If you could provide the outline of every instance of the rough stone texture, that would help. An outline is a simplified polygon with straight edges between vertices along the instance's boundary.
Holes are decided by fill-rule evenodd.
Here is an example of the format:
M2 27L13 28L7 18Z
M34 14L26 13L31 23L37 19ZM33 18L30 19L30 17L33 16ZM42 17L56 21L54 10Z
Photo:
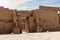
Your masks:
M37 22L40 22L38 23L40 28L42 28L43 31L60 31L60 27L59 24L60 26L59 21L59 17L57 13L57 11L53 11L53 10L57 10L57 8L47 7L42 6L39 10L35 10L35 14L36 16ZM48 9L47 10L47 8L48 8ZM39 29L38 28L38 30L39 30Z
M33 18L33 14L29 16L28 19L28 23L30 31L31 32L36 32L36 21L34 17Z
M17 13L18 15L18 23L22 29L22 31L29 32L36 32L36 21L33 13L35 12L32 11L21 11ZM32 15L32 16L31 17L31 15Z
M60 11L60 8L57 7L40 6L40 9L37 9L37 10L32 10L32 11L20 11L18 15L20 15L20 16L18 16L18 20L19 20L18 24L20 24L20 26L21 26L23 31L27 31L28 30L30 32L30 31L33 32L33 29L35 32L45 32L45 31L60 31L60 24L59 23L60 23L59 19L60 20L60 17L59 14L57 13L57 11ZM34 15L32 17L30 16L32 14ZM19 18L21 18L19 19ZM34 20L36 20L34 21ZM37 21L35 22L35 21Z
M31 13L30 11L21 11L17 13L18 17L17 15L18 19L17 17L18 21L18 27L19 25L22 30L23 31L29 32L29 27L27 17L32 14Z
M11 20L12 18L12 12L8 10L4 9L1 8L0 11L0 20Z
M20 34L21 32L20 28L16 27L14 27L12 33L16 34Z
M10 34L12 30L13 26L13 24L12 20L14 20L12 18L13 14L12 16L13 11L11 10L6 9L2 8L0 8L0 34Z
M0 33L4 34L5 33L5 34L8 33L9 34L9 33L21 33L22 31L25 31L25 32L45 32L45 31L60 31L60 14L58 14L58 11L60 11L60 8L59 7L48 7L48 6L40 6L39 9L36 9L36 10L31 10L31 11L26 10L25 11L23 10L24 11L10 10L7 8L0 7ZM60 13L60 12L59 13Z

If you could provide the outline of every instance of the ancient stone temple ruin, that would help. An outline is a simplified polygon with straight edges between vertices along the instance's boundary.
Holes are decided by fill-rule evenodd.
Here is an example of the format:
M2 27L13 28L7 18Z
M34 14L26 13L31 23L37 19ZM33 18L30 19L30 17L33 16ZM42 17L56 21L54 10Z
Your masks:
M8 8L0 7L0 34L9 34L13 33L18 34L23 32L24 31L28 33L32 33L36 32L34 33L39 32L53 31L60 31L60 8L58 7L52 7L44 6L40 6L39 9L28 11L30 10L17 11L19 10L11 10Z

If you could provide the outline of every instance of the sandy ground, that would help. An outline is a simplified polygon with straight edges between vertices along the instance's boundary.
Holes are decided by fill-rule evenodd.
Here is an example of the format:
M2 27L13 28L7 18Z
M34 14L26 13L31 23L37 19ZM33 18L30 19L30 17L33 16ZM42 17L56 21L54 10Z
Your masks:
M0 35L0 40L60 40L60 32L47 32L43 33L28 33L16 34L8 34Z

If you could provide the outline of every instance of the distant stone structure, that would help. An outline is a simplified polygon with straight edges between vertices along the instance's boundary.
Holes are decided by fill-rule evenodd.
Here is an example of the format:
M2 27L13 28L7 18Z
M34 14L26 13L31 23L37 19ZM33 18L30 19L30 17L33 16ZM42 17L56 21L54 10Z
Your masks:
M29 11L27 10L20 11L14 10L9 10L8 8L0 7L0 34L9 34L13 33L18 34L23 32L24 31L28 33L39 32L53 31L60 31L60 8L58 7L52 7L44 6L40 6L39 9Z

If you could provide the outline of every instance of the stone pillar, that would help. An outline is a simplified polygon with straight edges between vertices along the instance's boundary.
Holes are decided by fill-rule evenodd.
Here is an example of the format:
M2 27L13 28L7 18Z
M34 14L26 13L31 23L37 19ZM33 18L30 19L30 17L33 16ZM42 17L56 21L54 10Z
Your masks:
M36 20L33 15L32 13L28 18L29 30L31 32L36 32Z
M37 26L36 27L36 32L42 32L42 29L40 25L40 20L38 16L40 14L35 14L36 22Z
M13 22L15 26L12 31L12 32L16 34L20 33L20 27L18 27L17 20L17 12L18 11L14 10L13 15Z

